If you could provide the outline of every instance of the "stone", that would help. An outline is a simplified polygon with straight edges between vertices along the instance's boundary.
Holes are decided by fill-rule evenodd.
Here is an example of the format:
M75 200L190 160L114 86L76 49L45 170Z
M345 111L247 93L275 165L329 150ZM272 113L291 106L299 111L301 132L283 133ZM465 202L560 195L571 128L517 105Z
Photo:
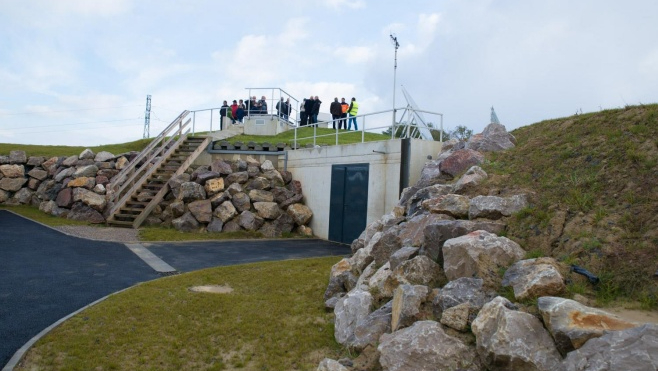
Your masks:
M73 155L66 158L62 161L61 165L65 167L75 167L79 159L77 155Z
M202 185L205 185L207 181L214 179L223 179L218 172L208 171L204 171L206 172L200 172L196 177L195 182L196 182Z
M95 178L99 169L96 165L89 165L85 166L77 167L75 171L72 176L73 178L86 177L93 177Z
M94 152L90 149L86 149L78 156L80 160L92 159L92 161L95 157L95 156Z
M402 247L402 241L398 235L400 228L398 226L385 230L377 240L371 239L372 246L370 254L374 260L378 268L387 262L388 262L392 254Z
M581 348L568 354L563 363L565 371L615 371L619 370L652 371L658 370L658 324L645 324L639 327L618 331L605 331L603 336L588 341Z
M528 206L526 195L515 195L515 196L503 198L504 197L490 196L477 196L471 199L468 214L469 219L485 218L494 220L510 216L520 211Z
M107 204L106 198L91 191L84 188L74 188L72 194L74 203L80 201L86 205L100 212L102 212Z
M261 169L263 172L268 171L275 170L275 168L271 161L270 160L266 160L260 165Z
M36 193L37 197L41 200L54 200L57 196L59 192L62 188L62 184L58 183L54 180L44 180L39 186Z
M206 194L203 186L195 182L185 182L181 184L178 193L177 199L182 201L188 203L193 201L206 199Z
M102 151L95 155L94 160L96 162L105 162L111 160L112 160L117 157L113 154L109 152L105 151Z
M306 206L302 204L297 203L289 206L286 211L293 219L297 225L304 225L309 222L313 215L312 211Z
M295 223L291 216L286 213L281 213L281 215L272 223L276 228L278 230L282 233L290 233L294 229ZM307 234L301 230L301 235L312 236L312 230L311 234Z
M268 180L269 187L267 188L278 186L284 186L285 183L282 176L281 175L278 170L268 170L263 172L263 177Z
M179 195L180 188L183 183L190 182L190 174L185 173L178 175L174 176L169 179L168 184L171 190L175 197L178 197Z
M181 216L186 212L186 208L184 202L179 200L174 200L176 201L171 202L167 208L171 210L171 215L175 218L177 218Z
M389 259L390 269L394 270L403 262L412 258L417 257L419 249L418 247L407 246L403 247L392 254Z
M269 220L277 219L282 213L282 212L277 203L273 202L254 202L253 205L257 212L259 217L266 219L271 219Z
M104 223L105 219L100 212L81 202L74 202L69 213L67 215L67 219L71 220L75 220L88 222L93 224L97 224Z
M19 150L11 150L9 156L9 163L12 164L26 164L27 160L27 156L25 151Z
M284 187L275 187L270 190L274 198L273 202L274 201L280 204L281 203L295 196L294 192Z
M19 190L28 182L28 178L11 178L5 177L1 179L0 180L0 189L10 192L15 192Z
M56 173L53 179L58 183L63 181L64 179L72 176L76 169L72 167L70 168L64 168L60 171Z
M560 294L566 290L566 286L563 278L557 269L558 263L552 258L541 258L537 259L520 260L508 268L503 277L502 283L503 287L512 286L516 300L522 300L533 299L542 296L552 296Z
M466 370L482 370L475 353L472 348L466 345L460 340L445 333L440 324L434 321L418 321L408 328L389 334L383 334L380 339L380 343L377 348L381 355L379 361L384 371L399 371L422 370L443 371Z
M228 200L230 200L229 194L226 192L221 192L214 195L210 196L209 195L209 199L213 208L214 209L222 203Z
M421 175L419 180L416 185L420 188L430 186L443 181L444 180L441 176L440 165L440 161L430 161L425 164L421 171Z
M351 250L353 254L358 250L364 247L368 244L376 232L382 232L383 224L379 219L367 225L363 232L362 232L358 238L353 241L351 245Z
M483 230L495 234L501 234L507 226L501 222L486 221L482 220L478 221L458 220L438 220L426 226L423 231L424 236L420 254L426 255L440 264L443 264L443 256L442 249L445 242L450 239L466 235L477 230Z
M249 199L250 198L254 203L259 202L274 202L274 196L272 192L263 190L253 189L248 192Z
M418 285L410 285L402 284L396 288L393 295L392 306L391 329L393 332L405 327L409 326L418 320L418 316L421 312L420 310L421 304L425 302L429 291L428 286Z
M539 298L537 304L545 326L551 334L560 353L564 356L568 353L580 348L591 339L603 336L606 331L618 331L636 327L640 325L623 320L616 316L602 310L583 305L573 300L557 297L545 296Z
M382 334L391 332L391 323L393 302L389 301L381 307L374 311L358 322L354 330L354 339L350 342L350 347L360 350L369 345L375 346L377 345Z
M41 181L47 178L48 176L48 172L44 170L38 168L34 168L28 172L28 175L33 178Z
M290 183L293 179L293 176L291 172L290 171L282 170L284 171L280 171L280 173L286 185Z
M243 192L243 187L238 183L231 183L226 189L226 191L230 196L231 197L237 193Z
M102 170L113 170L115 166L113 165L115 165L113 161L108 161L110 162L95 162L94 165L95 165L99 168L99 172L102 168Z
M373 302L371 294L365 291L355 289L339 300L334 309L335 322L334 329L334 335L335 339L339 344L346 345L354 341L354 332L359 321L365 319L370 313Z
M303 195L301 194L294 194L292 197L280 203L279 204L280 207L285 210L286 209L291 205L301 203L303 200Z
M28 188L32 190L37 190L39 185L41 184L41 181L38 180L34 178L29 178L27 185Z
M258 216L250 211L246 210L241 212L241 213L237 219L238 224L243 228L250 231L255 231L262 227L263 223L264 223L263 219Z
M214 233L218 233L222 232L223 226L224 224L221 219L214 217L213 217L211 222L208 225L206 229L209 232Z
M231 201L239 213L240 212L249 211L251 208L251 201L246 193L242 192L241 192L234 194L231 199Z
M29 156L27 160L27 161L26 165L30 166L35 167L41 166L46 159L42 156Z
M434 298L433 302L434 314L437 318L441 317L443 312L448 309L466 303L471 308L479 310L483 306L487 299L483 286L483 279L463 277L447 283Z
M80 178L75 178L69 181L66 186L69 188L73 188L80 187L85 188L91 190L96 185L96 181L95 177L78 177Z
M478 187L482 182L488 178L488 174L479 166L472 166L454 185L454 192L458 194L464 192L472 190Z
M204 188L208 197L212 196L220 192L224 191L225 187L224 178L214 178L205 181Z
M7 191L0 189L0 203L4 203L9 199L10 195Z
M451 185L438 184L422 188L413 193L404 204L406 207L408 218L418 213L424 213L428 212L422 207L422 202L426 200L453 193L453 188ZM400 202L402 202L402 197Z
M469 149L461 149L453 152L446 158L440 162L439 169L442 175L447 175L451 179L465 172L473 166L481 164L484 160L484 155L477 151Z
M248 181L245 185L245 189L249 191L250 190L256 189L261 190L266 190L271 189L271 184L269 180L267 178L258 176Z
M403 262L394 270L393 269L389 280L392 280L393 285L399 284L422 285L433 287L440 286L447 282L446 278L441 266L426 256L422 255Z
M515 146L516 140L512 134L508 133L504 125L496 123L492 123L486 126L481 135L475 135L470 137L466 144L466 148L482 152L496 152L506 150Z
M506 268L524 257L525 251L515 242L505 237L499 237L491 233L482 230L478 230L463 236L451 239L446 241L443 246L444 268L445 274L449 280L454 280L461 277L475 277L484 278L488 277L492 274L497 274L498 268Z
M210 168L212 172L216 172L222 175L228 175L233 173L230 164L229 164L222 160L217 160L212 163Z
M6 165L0 165L0 172L4 177L13 178L21 178L25 176L25 169L23 165L8 165L4 164Z
M125 168L129 163L129 161L126 157L122 156L116 160L115 167L116 170L121 170Z
M388 262L377 269L368 280L368 286L373 294L374 298L378 301L385 299L392 298L395 290L397 281L393 282L390 277L393 275ZM367 267L374 267L374 262Z
M239 214L233 204L229 201L226 201L220 205L214 210L213 215L221 220L225 224L234 217Z
M189 211L199 223L208 223L212 220L213 212L210 200L199 200L191 202L187 205Z
M9 164L9 156L1 155L0 156L0 165Z
M41 167L48 172L49 176L53 176L58 167L60 162L61 162L59 157L52 157L42 163Z
M110 183L109 179L105 176L99 175L97 175L95 179L96 184L99 185L99 184L104 186Z
M448 308L442 312L440 319L440 323L455 330L459 331L464 332L468 330L469 320L471 313L473 310L469 303L463 303L456 306Z
M399 229L398 237L403 245L410 246L414 246L418 247L423 245L424 241L424 230L427 225L443 220L452 220L452 217L444 214L418 214L413 216L406 221L398 225ZM389 228L390 231L393 228Z
M198 230L200 226L199 222L196 219L190 211L180 217L172 220L172 224L175 229L184 232L192 232Z
M234 172L226 176L226 181L228 184L235 183L243 184L247 182L249 178L248 173L245 171L240 171L238 172Z
M449 215L454 218L460 219L464 219L468 217L469 207L469 198L465 196L454 194L450 194L446 195L443 195L436 198L426 200L422 202L422 207L432 213Z
M39 210L47 214L51 214L54 209L57 208L55 201L50 200L52 201L42 201L39 205Z
M24 204L22 205L29 204L31 201L32 197L34 193L35 192L27 188L22 188L16 192L13 196L13 200L14 198L18 204Z
M313 231L311 227L304 225L298 225L294 232L301 236L306 237L314 237Z
M322 360L318 366L317 371L347 371L350 370L337 361L327 358L326 358Z
M59 207L70 208L73 203L73 196L72 189L70 188L64 188L59 191L55 200L57 206Z
M346 293L356 286L356 277L349 271L345 271L340 274L335 276L331 276L323 297L325 301L333 297L342 297Z
M550 335L539 320L533 315L515 310L514 305L506 299L500 296L485 304L472 324L471 328L476 337L476 343L477 351L485 367L498 370L526 370L549 371L560 370L562 359Z

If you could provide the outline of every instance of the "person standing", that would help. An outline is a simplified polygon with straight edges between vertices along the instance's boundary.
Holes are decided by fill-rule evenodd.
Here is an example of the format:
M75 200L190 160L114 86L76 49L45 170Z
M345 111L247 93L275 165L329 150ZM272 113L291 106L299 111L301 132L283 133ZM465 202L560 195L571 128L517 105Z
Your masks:
M305 110L307 115L307 120L306 125L308 125L312 123L312 119L313 109L315 101L314 96L310 96L310 98L306 100L305 106Z
M233 125L234 124L236 123L237 111L239 106L236 100L233 100L231 107L230 105L231 111L231 115Z
M267 114L268 112L267 105L267 101L265 96L262 96L260 101L259 99L258 103L259 113L262 114Z
M220 108L219 112L220 118L220 129L221 131L224 127L225 119L226 118L228 118L228 112L231 110L226 101L224 99L223 104Z
M308 118L305 106L306 106L307 99L305 98L304 98L300 105L300 109L299 107L300 113L300 121L299 126L306 126L308 121L307 118Z
M237 111L236 112L236 116L237 120L241 123L243 123L243 118L245 117L246 113L246 107L242 99L240 99L238 105Z
M318 117L320 109L321 103L322 103L317 95L315 97L312 112L312 118L313 124L317 124L318 122Z
M285 104L284 99L285 98L281 97L280 101L276 104L277 116L283 119L283 120L287 120L287 112Z
M349 108L349 104L345 102L345 98L341 98L341 121L338 128L342 128L347 129L347 112Z
M284 104L284 111L286 118L286 120L288 120L292 110L292 106L290 102L290 98L287 98Z
M339 102L337 97L336 96L334 100L330 105L330 113L332 116L332 123L333 129L336 129L336 125L338 122L338 129L342 129L340 121L340 119L342 112L341 106Z
M358 130L357 122L355 116L357 115L359 106L354 97L351 100L351 101L350 105L348 109L349 119L348 126L348 130L350 130L352 125L352 121L354 124L354 130Z

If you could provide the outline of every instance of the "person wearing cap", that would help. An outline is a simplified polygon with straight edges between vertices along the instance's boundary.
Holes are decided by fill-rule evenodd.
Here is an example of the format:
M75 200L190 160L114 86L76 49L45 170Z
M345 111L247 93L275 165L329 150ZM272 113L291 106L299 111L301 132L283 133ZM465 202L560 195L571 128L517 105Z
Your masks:
M347 111L350 117L349 116L348 126L348 130L351 130L352 122L354 123L354 130L358 130L357 122L355 116L357 115L359 106L354 97L353 97L349 106L348 111Z
M340 119L342 112L341 106L339 102L337 96L332 103L330 105L330 113L332 116L332 121L333 129L336 129L336 123L338 123L338 128L342 130Z

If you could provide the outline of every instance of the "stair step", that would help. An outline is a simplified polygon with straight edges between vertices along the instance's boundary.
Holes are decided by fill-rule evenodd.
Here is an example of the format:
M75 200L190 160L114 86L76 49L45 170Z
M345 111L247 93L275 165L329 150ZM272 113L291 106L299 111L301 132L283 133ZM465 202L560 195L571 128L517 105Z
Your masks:
M140 214L126 214L118 213L114 215L114 218L119 218L130 219L134 220Z
M133 222L124 221L112 220L107 222L109 223L107 224L118 226L132 227L133 223Z
M138 201L134 200L130 200L126 202L127 206L128 204L133 205L140 205L144 206L148 205L148 202Z

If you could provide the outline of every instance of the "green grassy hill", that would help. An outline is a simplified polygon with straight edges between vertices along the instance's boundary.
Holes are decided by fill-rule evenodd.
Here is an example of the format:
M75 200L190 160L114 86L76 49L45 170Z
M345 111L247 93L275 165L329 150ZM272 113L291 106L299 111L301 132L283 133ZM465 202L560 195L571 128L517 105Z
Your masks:
M601 277L601 284L594 288L582 283L572 283L571 290L594 294L602 302L620 298L638 300L646 307L658 307L658 278L653 276L658 269L658 104L628 107L544 121L512 131L517 140L517 147L505 152L488 154L483 168L490 176L484 187L484 194L505 195L525 192L530 196L531 206L517 215L510 224L507 236L518 242L529 251L531 256L552 256L567 264L578 264Z

